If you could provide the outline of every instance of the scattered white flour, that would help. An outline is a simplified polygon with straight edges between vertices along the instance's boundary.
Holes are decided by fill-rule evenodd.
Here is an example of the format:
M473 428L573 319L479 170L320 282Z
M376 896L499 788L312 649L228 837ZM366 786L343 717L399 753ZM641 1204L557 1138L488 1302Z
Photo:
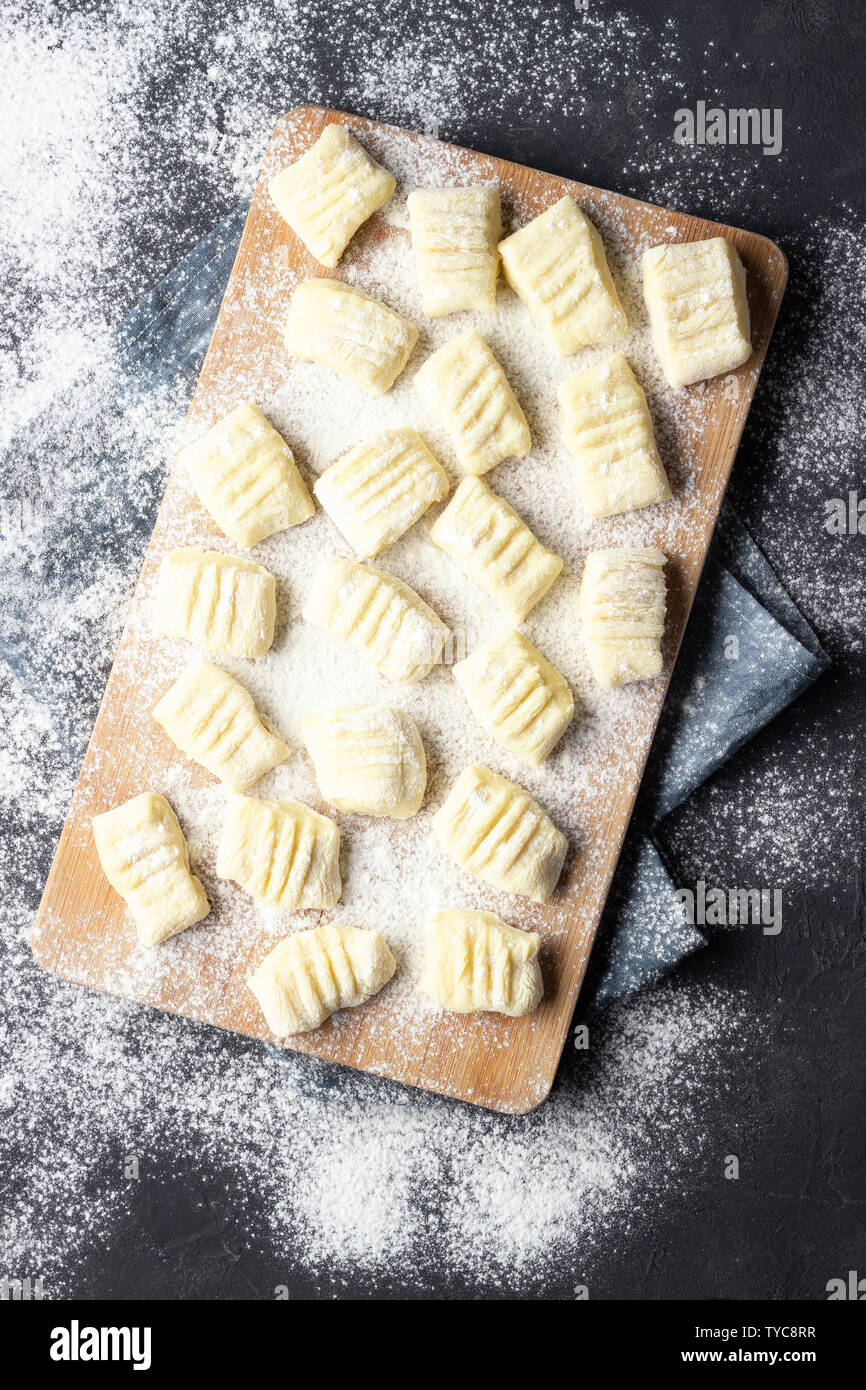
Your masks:
M16 978L15 1001L0 1029L4 1060L0 1114L14 1119L15 1200L4 1207L0 1237L7 1272L42 1273L48 1296L74 1295L83 1267L122 1230L136 1204L136 1182L124 1176L130 1158L139 1160L138 1181L151 1181L156 1155L165 1180L182 1182L193 1167L232 1200L231 1223L247 1251L285 1252L285 1271L340 1285L361 1270L410 1290L442 1270L507 1291L537 1288L562 1263L587 1280L595 1249L648 1217L656 1203L686 1189L688 1172L707 1155L708 1137L700 1117L742 1052L757 1040L743 1000L717 989L688 995L667 987L590 1022L590 1050L568 1050L563 1074L549 1102L529 1117L507 1118L344 1072L339 1087L315 1059L284 1054L50 980L28 959L25 912L2 948L4 978ZM26 1036L26 1046L8 1046L15 1036Z
M664 988L613 1011L588 1058L570 1052L550 1102L526 1119L499 1117L358 1077L333 1097L318 1064L53 981L31 962L28 935L76 774L36 705L5 674L0 684L0 822L4 839L0 1104L12 1199L3 1203L0 1274L45 1274L48 1295L75 1294L77 1270L115 1240L136 1199L122 1172L126 1153L140 1157L143 1176L170 1152L180 1179L207 1164L223 1174L246 1245L287 1251L286 1261L338 1282L360 1266L411 1286L425 1267L518 1288L539 1285L560 1258L582 1283L595 1250L646 1224L663 1195L683 1191L704 1143L702 1106L721 1086L734 1049L753 1041L747 1003L723 993ZM535 163L538 131L562 152L557 172L598 182L603 165L617 191L768 231L775 197L760 154L743 152L736 179L712 148L684 149L656 136L658 112L682 105L680 23L670 17L659 30L632 14L500 0L495 26L454 2L419 7L411 42L398 22L408 0L348 0L323 4L145 3L62 15L14 0L0 14L5 79L0 94L0 255L6 325L0 344L1 438L12 438L81 368L105 355L108 328L241 198L248 198L274 123L292 105L316 100ZM792 281L734 476L734 493L782 578L835 656L840 710L859 671L849 660L864 630L856 539L829 537L822 527L824 501L862 483L863 401L849 388L862 371L864 227L854 213L840 208L786 233ZM682 855L705 854L694 874L742 883L729 832L776 883L848 870L863 844L858 751L794 712L779 746L765 734L748 784L735 766L712 782L699 815L686 806L677 815ZM84 718L96 713L94 675L112 654L134 579L106 556L96 556L87 600L57 612L57 625L78 630ZM147 493L160 488L185 403L156 399L127 418L116 452ZM735 59L708 50L703 89L684 98L719 97ZM76 459L50 480L52 505L67 507L75 499ZM353 40L327 64L322 49L340 28ZM184 88L160 79L168 53ZM633 120L633 136L620 148L623 105ZM538 524L557 529L556 513L542 507ZM83 394L79 423L87 422L94 396ZM707 867L723 839L731 858ZM811 514L789 502L812 496Z
M276 4L214 0L205 9L189 0L153 0L55 16L24 0L9 0L0 17L5 76L0 101L0 266L12 296L13 342L0 348L0 383L4 396L3 431L10 433L105 343L105 330L241 197L248 197L276 119L297 104L318 102L484 149L482 130L496 130L496 153L532 164L537 133L553 134L564 155L562 172L589 179L620 124L610 114L624 107L636 124L617 189L722 217L731 205L741 207L745 181L754 200L761 198L760 155L734 189L711 153L648 140L646 130L657 110L682 104L677 68L678 28L672 17L659 26L619 11L580 13L572 3L526 5L520 0L501 0L495 21L458 0L414 7L411 31L406 25L404 0L284 0ZM175 84L159 80L167 52L171 54ZM719 56L707 52L719 81ZM129 256L133 243L146 254Z

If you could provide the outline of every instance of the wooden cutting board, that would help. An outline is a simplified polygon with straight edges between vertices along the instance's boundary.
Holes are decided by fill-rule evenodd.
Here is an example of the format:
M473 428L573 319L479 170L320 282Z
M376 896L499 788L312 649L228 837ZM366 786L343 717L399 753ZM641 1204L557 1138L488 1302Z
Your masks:
M783 253L765 237L670 211L328 109L308 106L289 113L277 126L259 178L239 250L190 411L191 433L200 433L241 398L264 400L291 368L280 339L288 270L301 277L325 273L273 210L265 187L271 174L303 153L331 120L351 125L382 164L416 171L413 182L424 185L425 159L453 159L454 182L495 182L515 227L568 192L605 230L613 225L636 247L672 240L698 240L723 233L736 245L748 273L753 355L739 371L689 390L690 430L671 445L689 453L694 487L671 544L670 529L663 547L669 556L666 676L648 686L641 719L625 739L613 729L581 813L585 841L593 845L593 871L586 873L580 850L571 855L564 881L550 905L528 907L520 920L543 934L544 1002L531 1017L514 1021L493 1015L463 1018L432 1013L409 1019L389 1002L389 993L290 1045L307 1052L492 1108L520 1114L542 1102L552 1083L723 495L786 284L787 266ZM208 921L150 954L139 949L128 915L100 872L90 828L91 817L146 788L164 790L171 760L179 757L157 726L143 726L137 710L154 648L142 612L162 554L185 542L184 522L195 514L200 537L202 511L173 470L37 916L31 941L37 961L58 976L254 1037L272 1041L244 981L276 938L250 928L229 957L217 947L228 907L218 905ZM354 239L371 248L399 232L378 213ZM214 528L211 543L229 548ZM216 885L203 875L213 903ZM203 784L212 781L203 771L193 771Z

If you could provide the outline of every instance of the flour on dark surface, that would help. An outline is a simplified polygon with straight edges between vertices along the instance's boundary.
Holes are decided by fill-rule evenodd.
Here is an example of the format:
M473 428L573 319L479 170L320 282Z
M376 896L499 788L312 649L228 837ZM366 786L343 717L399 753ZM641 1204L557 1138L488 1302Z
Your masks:
M81 12L7 4L0 22L5 77L0 98L0 259L6 295L0 362L4 438L13 438L78 377L83 361L111 377L110 328L238 199L248 195L274 123L290 106L315 100L412 127L647 198L776 234L792 264L792 281L735 472L732 494L784 582L835 659L817 723L811 696L759 740L669 821L669 849L689 873L762 872L762 881L811 886L849 873L862 846L863 751L842 716L863 673L863 561L857 538L831 537L822 526L825 500L864 485L862 371L864 225L861 211L841 203L794 215L784 180L802 183L786 147L771 169L758 151L682 150L670 137L685 68L708 100L741 81L735 45L692 52L691 17L673 7L659 24L606 6L496 4L493 21L476 6L372 3L237 5L92 6ZM10 1183L0 1239L8 1274L45 1273L49 1295L76 1293L92 1252L110 1244L135 1210L136 1188L123 1178L124 1155L160 1164L165 1178L209 1166L231 1189L239 1238L248 1246L290 1251L298 1267L349 1281L359 1269L410 1287L428 1268L482 1286L494 1269L509 1288L543 1288L554 1266L585 1276L598 1254L639 1232L660 1204L685 1194L707 1144L704 1116L764 1033L740 993L681 981L608 1012L587 1056L570 1053L550 1103L531 1117L507 1120L361 1078L333 1097L306 1058L280 1060L257 1045L88 993L44 976L29 958L28 932L77 770L38 706L7 676L2 680L3 1007L0 1088ZM110 538L93 554L90 604L56 612L56 622L80 632L80 721L92 720L135 575L111 567ZM159 493L185 403L157 400L117 422L145 498ZM94 387L64 394L71 444L67 471L37 482L49 507L69 506L76 494L76 431L93 418ZM3 499L32 499L12 459ZM15 539L38 555L38 509ZM768 94L776 80L770 63L760 77Z

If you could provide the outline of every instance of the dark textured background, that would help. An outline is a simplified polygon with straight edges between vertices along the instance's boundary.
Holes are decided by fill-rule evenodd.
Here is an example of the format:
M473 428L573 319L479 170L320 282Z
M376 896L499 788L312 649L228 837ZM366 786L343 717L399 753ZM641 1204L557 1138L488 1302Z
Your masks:
M829 538L822 529L824 499L866 487L864 454L815 458L815 484L804 486L801 467L791 482L777 448L780 429L805 398L788 394L792 365L830 385L847 372L852 393L863 393L863 358L851 350L859 326L819 335L825 273L814 257L827 222L862 229L866 212L863 6L855 0L800 3L666 2L617 6L664 40L672 23L677 35L656 105L624 48L620 75L577 58L569 82L582 89L581 116L533 115L532 87L546 60L527 23L516 52L524 77L522 95L481 63L473 73L478 99L441 111L441 135L457 143L751 228L777 240L791 257L791 284L734 475L731 497L833 658L833 669L668 821L662 843L679 881L781 887L786 927L777 939L750 930L720 935L678 974L683 982L719 981L745 991L756 1016L766 1020L767 1044L743 1062L729 1092L715 1097L704 1118L714 1154L736 1153L743 1168L739 1183L720 1183L716 1169L693 1173L689 1201L658 1212L594 1257L593 1298L821 1298L828 1279L856 1267L866 1275L863 1074L866 1065L863 810L866 685L862 615L866 600L866 537ZM108 1249L93 1251L78 1287L82 1296L262 1297L288 1279L296 1296L328 1296L328 1275L292 1277L282 1253L265 1260L239 1238L213 1175L205 1171L174 1177L170 1154L139 1184L134 1216ZM377 24L391 25L402 40L427 26L426 7L407 5L359 8L356 20L329 21L329 5L307 7L307 70L285 71L280 60L280 26L299 22L274 8L269 66L257 78L257 100L273 88L273 124L285 108L307 99L352 106L359 45ZM102 269L117 321L229 208L236 195L192 174L172 184L172 197L144 223L131 214L125 233L135 277ZM702 98L722 104L780 107L784 110L784 157L764 158L749 150L681 151L672 143L673 111ZM233 5L196 8L188 37L164 52L147 103L154 144L133 153L154 168L184 156L173 144L171 113L211 31L231 29ZM796 770L804 820L818 825L840 785L847 800L837 845L820 832L795 872L775 858L775 782ZM477 63L477 28L501 22L503 6L451 4L455 22L441 64ZM359 110L365 115L418 127L418 111L405 110L384 84ZM860 635L832 619L832 590L860 595ZM462 1288L430 1269L424 1281L432 1297L495 1295L495 1288ZM575 1272L567 1268L543 1290L550 1297L572 1297ZM570 25L582 23L572 4L538 6ZM365 1281L357 1296L402 1291ZM193 1227L199 1236L174 1250L174 1233ZM644 27L641 58L645 70L654 60ZM590 0L589 21L615 7ZM642 170L635 143L647 151Z

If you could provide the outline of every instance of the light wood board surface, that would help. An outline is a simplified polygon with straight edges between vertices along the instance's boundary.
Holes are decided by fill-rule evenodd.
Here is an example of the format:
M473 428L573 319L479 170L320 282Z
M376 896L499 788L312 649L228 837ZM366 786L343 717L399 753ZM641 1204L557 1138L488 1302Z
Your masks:
M305 151L330 120L350 124L381 163L418 164L418 184L431 146L440 160L453 154L457 182L496 182L514 227L569 192L604 231L613 219L635 247L724 235L735 244L747 270L754 353L737 372L689 390L692 426L670 446L689 451L693 491L673 540L666 530L668 600L665 676L652 683L627 741L613 734L579 811L596 853L591 874L585 873L579 846L570 854L563 880L550 905L529 905L519 920L542 933L545 999L534 1015L517 1021L488 1015L465 1018L429 1013L410 1019L390 1004L388 990L370 1004L289 1043L297 1049L499 1110L521 1114L546 1097L559 1060L664 697L786 282L787 264L781 251L765 237L655 207L495 158L446 147L413 134L316 106L291 111L276 127L262 170L223 304L190 411L190 432L199 433L241 399L264 400L291 368L280 336L288 280L343 271L324 271L276 214L267 193L267 177ZM245 980L277 938L252 929L242 934L230 960L216 946L221 908L204 923L152 953L142 952L124 906L101 874L90 828L92 816L145 789L162 790L170 762L180 757L157 726L142 726L139 694L154 645L143 614L163 553L184 543L184 517L194 514L201 535L201 508L173 469L31 937L36 960L60 977L272 1042ZM354 239L369 247L403 233L378 213ZM216 548L231 548L213 527L210 541Z

